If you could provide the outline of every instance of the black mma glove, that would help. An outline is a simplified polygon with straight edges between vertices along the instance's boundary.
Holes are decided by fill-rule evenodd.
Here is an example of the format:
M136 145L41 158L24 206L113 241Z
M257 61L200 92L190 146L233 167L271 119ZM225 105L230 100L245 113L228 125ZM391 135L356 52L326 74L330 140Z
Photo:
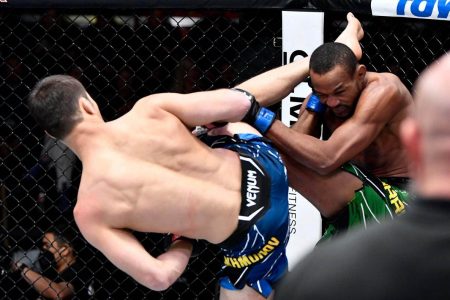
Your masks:
M260 106L253 95L246 91L238 88L233 88L232 90L238 91L246 95L249 100L251 104L250 108L242 120L242 122L248 123L259 131L263 134L265 134L274 122L276 118L276 114L270 110L266 108Z

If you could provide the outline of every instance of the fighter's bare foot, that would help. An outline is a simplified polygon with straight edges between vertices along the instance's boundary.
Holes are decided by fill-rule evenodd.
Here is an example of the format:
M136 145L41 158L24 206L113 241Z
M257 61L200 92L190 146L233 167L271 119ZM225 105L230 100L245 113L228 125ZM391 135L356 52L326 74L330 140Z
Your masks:
M359 42L364 36L364 31L359 20L350 12L347 15L347 19L348 23L346 27L342 33L338 37L335 41L336 42L342 43L346 45L351 48L355 55L358 60L360 60L362 56L362 50Z
M358 41L360 41L364 36L364 32L360 22L353 14L354 13L349 12L347 15L347 19L348 23L347 27L352 27L353 31L356 31L356 33Z

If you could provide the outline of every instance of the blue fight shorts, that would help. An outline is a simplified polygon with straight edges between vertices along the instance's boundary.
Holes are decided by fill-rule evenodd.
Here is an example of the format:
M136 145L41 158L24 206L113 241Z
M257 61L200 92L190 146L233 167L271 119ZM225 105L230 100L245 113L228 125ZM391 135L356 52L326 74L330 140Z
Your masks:
M289 237L288 187L287 172L280 156L267 139L253 134L240 134L233 137L220 137L210 144L211 147L229 149L239 153L242 167L242 201L238 227L230 237L219 245L223 252L224 258L223 275L219 282L221 287L232 290L240 290L246 285L250 286L263 296L267 298L273 290L272 285L286 273L288 264L286 254L286 247Z

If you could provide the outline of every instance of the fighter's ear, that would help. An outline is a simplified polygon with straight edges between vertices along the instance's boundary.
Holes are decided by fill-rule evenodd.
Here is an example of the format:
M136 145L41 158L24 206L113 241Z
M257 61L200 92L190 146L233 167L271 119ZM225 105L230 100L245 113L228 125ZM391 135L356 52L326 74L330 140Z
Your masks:
M361 80L364 79L365 76L367 71L366 66L361 64L358 64L356 70L355 69L355 74L356 78Z
M91 100L88 99L82 96L81 96L79 100L80 107L82 111L86 112L88 114L95 114L96 110L95 111L95 107Z

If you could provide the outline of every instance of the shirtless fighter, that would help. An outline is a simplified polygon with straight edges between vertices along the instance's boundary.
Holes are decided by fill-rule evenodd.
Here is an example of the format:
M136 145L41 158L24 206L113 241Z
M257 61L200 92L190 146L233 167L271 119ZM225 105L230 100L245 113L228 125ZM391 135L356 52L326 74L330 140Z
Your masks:
M276 119L272 125L264 127L264 133L276 146L281 153L286 164L290 184L315 206L326 219L327 227L324 238L332 236L356 225L364 225L370 221L378 222L404 212L409 197L408 190L408 161L399 137L399 125L405 117L412 102L412 96L397 76L389 73L368 72L365 66L358 63L362 53L358 40L363 37L364 33L360 23L350 12L347 16L348 25L335 43L326 43L315 50L310 57L267 72L257 76L237 86L252 94L261 106L268 106L285 97L310 74L312 87L315 92L307 98L300 111L299 121L290 129ZM323 124L323 139L320 139L320 128Z
M29 97L29 109L39 124L52 136L63 141L82 161L83 169L74 216L79 229L88 242L101 251L111 262L148 288L155 290L166 290L184 271L192 251L192 244L183 238L176 239L168 251L157 257L151 256L128 229L144 232L169 233L188 238L203 239L218 245L223 249L225 272L221 280L221 299L264 299L272 294L272 286L287 270L285 250L288 239L288 187L285 167L277 151L252 127L244 123L230 124L219 131L231 130L238 135L218 138L210 148L191 133L190 128L218 121L238 121L249 111L250 101L241 91L228 89L188 94L156 94L140 99L130 111L118 119L108 122L104 121L97 105L79 81L67 75L53 75L45 78L36 84Z

